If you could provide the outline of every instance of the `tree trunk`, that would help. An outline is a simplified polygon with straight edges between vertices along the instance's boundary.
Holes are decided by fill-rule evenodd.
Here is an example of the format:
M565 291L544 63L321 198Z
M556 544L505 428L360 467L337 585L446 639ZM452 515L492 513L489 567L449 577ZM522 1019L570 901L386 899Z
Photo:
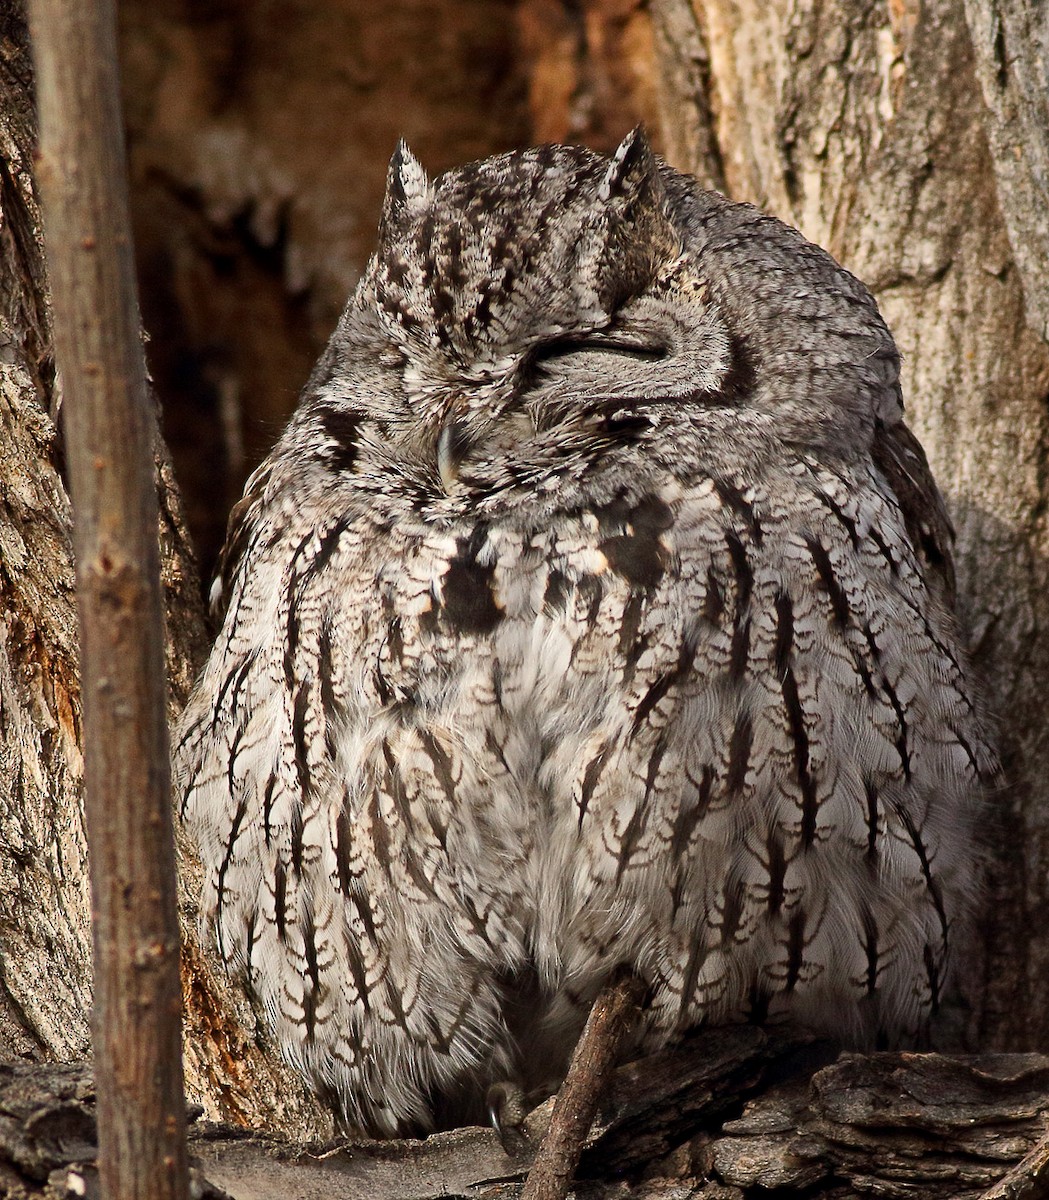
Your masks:
M1049 493L1049 352L1046 336L1049 104L1038 38L1000 32L1024 23L1021 1L1002 16L977 1L967 11L953 0L876 4L854 0L695 0L657 0L655 9L684 24L692 10L696 38L708 51L706 97L726 191L770 210L828 249L871 287L904 355L903 388L912 426L923 442L957 530L956 561L962 614L1000 731L1006 766L1003 790L989 801L984 824L991 861L985 919L986 964L964 964L982 1011L979 1040L982 1047L1039 1047L1049 1041L1049 727L1044 700L1049 682L1049 578L1045 514ZM702 171L710 161L706 142L694 141L683 165ZM687 140L683 122L668 111L675 145Z
M0 31L0 214L0 324L4 347L0 368L0 868L0 1057L69 1062L89 1057L92 1000L90 910L82 791L81 712L70 510L64 475L64 455L55 419L61 402L61 384L54 378L50 309L37 199L32 171L35 133L31 97L31 72L23 13L9 8ZM256 1046L254 1016L200 949L193 862L184 855L180 904L186 948L182 970L186 1023L186 1091L212 1117L272 1126L296 1134L330 1132L331 1120L283 1065ZM198 582L166 453L155 433L162 575L168 619L168 670L174 709L181 705L207 646Z
M214 555L230 501L286 414L373 243L386 160L402 132L432 170L537 139L582 140L607 150L640 118L669 160L736 198L758 202L825 246L872 287L904 353L904 397L955 520L961 608L1006 756L1005 785L987 804L988 876L982 953L966 963L982 1049L1035 1049L1049 1042L1049 739L1042 698L1049 689L1049 429L1049 261L1047 21L1018 0L691 0L483 0L391 6L347 0L206 6L126 0L122 8L125 100L143 303L165 421L206 563ZM69 512L54 418L61 392L53 377L46 283L32 175L30 76L19 7L0 15L0 338L0 1055L71 1062L87 1054L90 1003L88 899L81 803L80 714ZM327 1118L259 1041L252 1009L214 970L206 939L198 941L194 863L182 856L187 1084L209 1114L298 1136L325 1131ZM204 624L178 496L163 452L157 456L172 695L181 702L205 648Z
M39 131L37 178L44 197L45 245L51 286L55 357L63 382L62 428L73 503L84 765L84 804L91 890L93 950L93 1057L96 1083L100 1181L111 1200L189 1200L182 1051L179 934L170 775L163 609L159 556L159 517L152 457L155 429L143 351L132 245L113 0L29 0Z

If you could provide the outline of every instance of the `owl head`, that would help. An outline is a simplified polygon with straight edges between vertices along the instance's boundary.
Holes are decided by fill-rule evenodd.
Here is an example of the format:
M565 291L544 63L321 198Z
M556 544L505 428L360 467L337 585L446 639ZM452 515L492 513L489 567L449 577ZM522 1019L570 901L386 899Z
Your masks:
M551 145L505 154L450 171L432 183L403 142L391 160L376 252L342 323L341 338L347 360L376 354L377 342L389 363L396 361L412 420L439 431L454 421L458 436L528 407L537 419L549 421L569 404L626 397L674 397L716 385L729 366L728 332L690 263L683 231L675 221L663 178L670 170L657 162L642 131L635 129L610 159L582 147Z
M380 228L379 248L370 268L378 310L391 336L410 354L474 375L554 338L578 336L607 328L622 308L651 286L657 275L680 256L683 240L668 216L659 169L641 130L628 135L611 161L581 147L548 145L467 165L431 183L402 142L391 163Z
M313 382L325 401L347 402L384 424L401 455L436 464L445 483L454 477L456 462L476 447L519 448L563 425L577 431L590 415L662 405L730 437L734 413L746 409L752 435L807 444L836 442L845 447L869 437L875 418L900 419L896 349L865 287L799 234L747 205L732 204L655 159L642 130L634 129L610 158L581 147L550 145L500 155L447 172L432 183L403 142L391 160L376 250Z

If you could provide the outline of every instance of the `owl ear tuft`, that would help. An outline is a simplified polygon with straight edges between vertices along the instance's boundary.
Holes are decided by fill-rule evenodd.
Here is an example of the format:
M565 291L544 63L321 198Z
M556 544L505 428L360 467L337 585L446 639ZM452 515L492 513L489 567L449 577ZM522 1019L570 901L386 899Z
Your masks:
M382 211L382 221L384 225L398 225L403 219L428 207L433 201L433 188L422 166L402 138L398 144L390 161L387 177L387 186Z
M657 164L643 127L638 124L623 140L615 152L598 190L598 199L604 202L614 203L619 202L629 209L635 202L647 199L657 202L661 199L663 190Z
M638 126L626 136L613 156L598 186L596 199L605 206L593 228L593 242L583 239L578 252L581 265L589 255L593 260L589 267L590 277L597 280L597 297L604 312L612 313L647 287L660 266L680 254L681 239L665 209L665 190L659 167L642 127Z

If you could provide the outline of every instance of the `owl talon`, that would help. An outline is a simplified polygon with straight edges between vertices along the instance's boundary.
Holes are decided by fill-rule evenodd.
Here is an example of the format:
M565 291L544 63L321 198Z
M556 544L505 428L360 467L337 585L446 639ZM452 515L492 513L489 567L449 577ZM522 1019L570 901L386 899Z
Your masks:
M524 1122L530 1110L524 1090L514 1081L501 1081L492 1085L487 1091L486 1104L490 1122L508 1155L515 1156L521 1152L528 1140L523 1128Z

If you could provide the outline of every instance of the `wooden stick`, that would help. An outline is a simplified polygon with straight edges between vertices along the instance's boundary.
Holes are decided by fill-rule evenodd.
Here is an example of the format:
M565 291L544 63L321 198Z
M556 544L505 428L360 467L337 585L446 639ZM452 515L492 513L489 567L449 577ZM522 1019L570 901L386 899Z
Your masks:
M596 998L574 1053L565 1079L557 1095L549 1125L521 1193L521 1200L562 1200L566 1197L601 1099L621 1049L636 1024L638 1009L646 990L643 981L633 974L622 976L608 984Z
M1049 1135L1046 1135L1023 1159L1010 1170L991 1188L981 1195L980 1200L1034 1200L1039 1197L1049 1196Z
M166 691L158 544L158 513L153 474L153 418L147 387L134 275L112 0L29 0L41 133L38 176L44 204L45 241L53 300L56 352L62 385L65 444L75 515L74 540L80 620L87 826L93 913L94 961L94 1050L101 1181L107 1200L181 1200L188 1195L180 1026L179 954L166 718Z

